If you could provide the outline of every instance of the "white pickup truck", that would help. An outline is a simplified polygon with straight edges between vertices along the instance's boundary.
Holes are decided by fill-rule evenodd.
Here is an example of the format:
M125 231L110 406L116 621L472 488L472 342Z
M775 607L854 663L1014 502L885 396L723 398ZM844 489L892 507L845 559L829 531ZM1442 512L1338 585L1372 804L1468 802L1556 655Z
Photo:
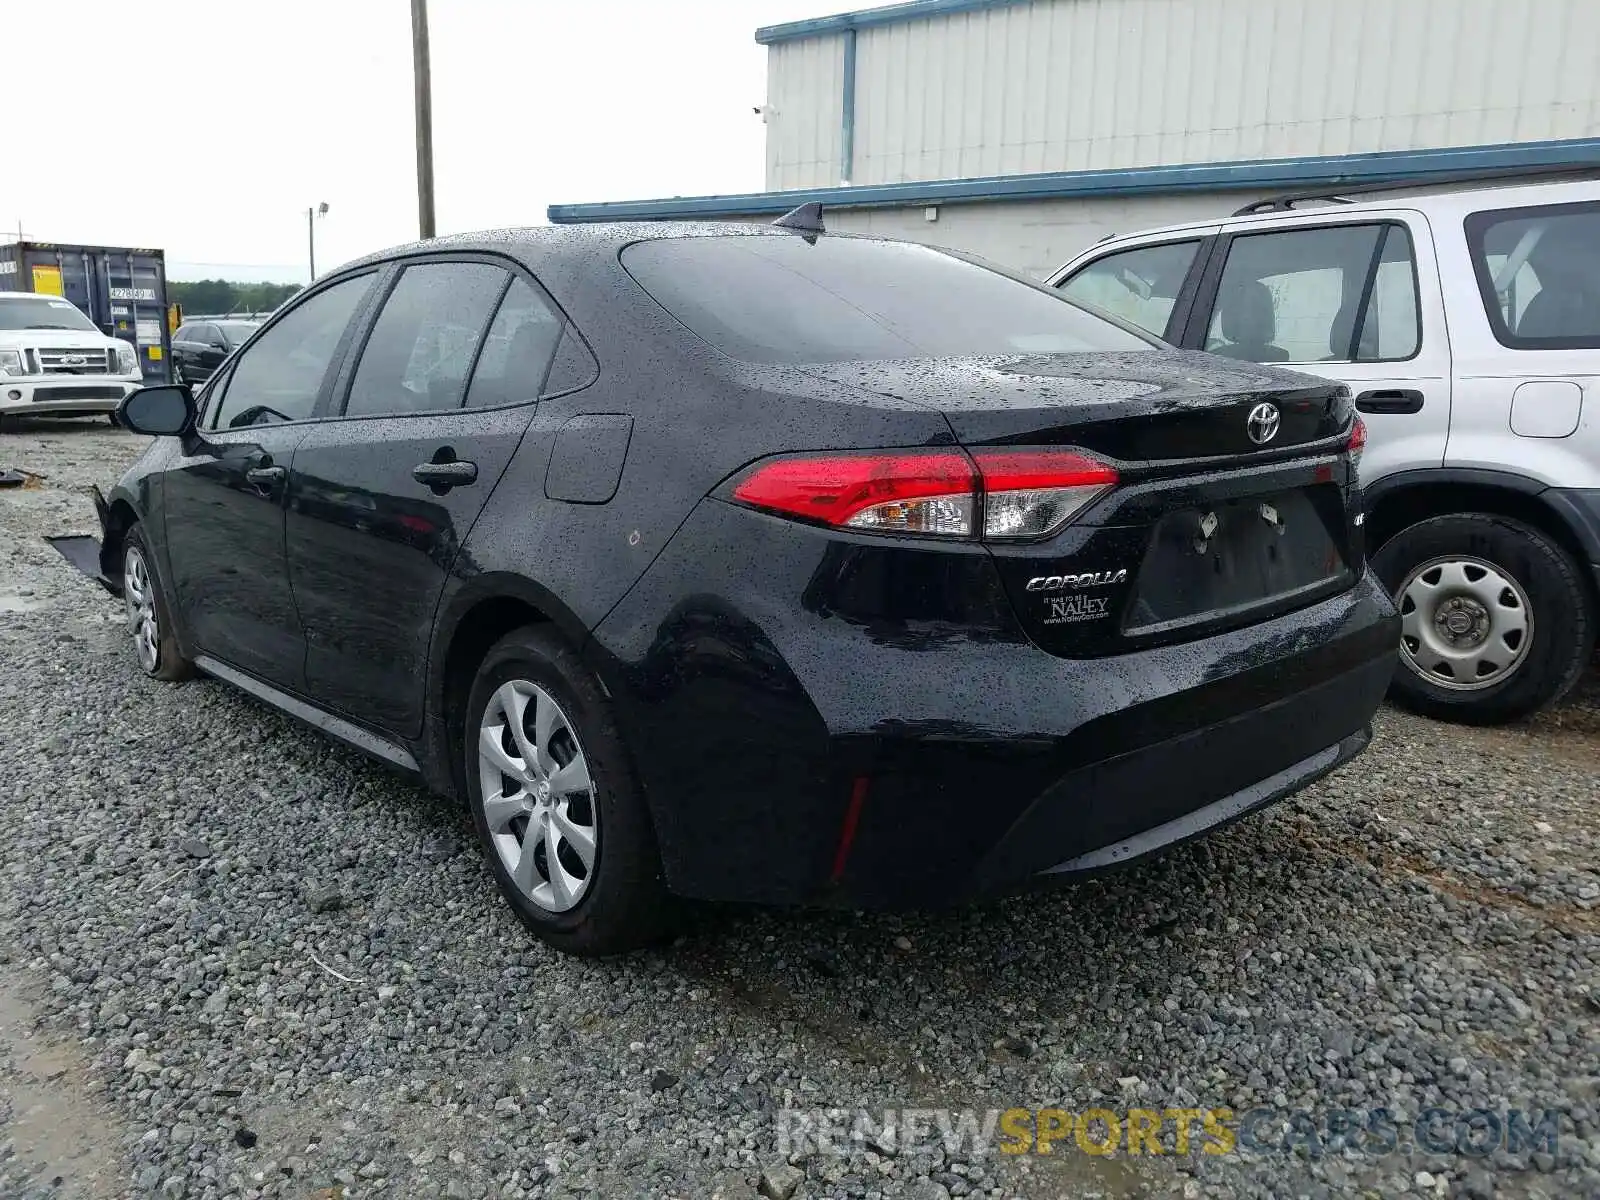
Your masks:
M126 394L144 384L138 354L133 344L107 336L71 302L48 294L0 291L0 418L18 414L65 416L112 412Z

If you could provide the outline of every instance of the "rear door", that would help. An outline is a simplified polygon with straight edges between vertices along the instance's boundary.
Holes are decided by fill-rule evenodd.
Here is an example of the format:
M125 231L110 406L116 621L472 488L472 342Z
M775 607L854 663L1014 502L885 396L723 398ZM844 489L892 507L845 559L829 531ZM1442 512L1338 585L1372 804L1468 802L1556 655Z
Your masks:
M190 359L190 346L189 339L195 326L187 323L173 333L171 340L171 352L174 364L187 380L198 380L199 376L193 371L193 365Z
M287 529L290 579L306 633L305 677L310 696L365 724L409 738L421 730L427 657L435 608L462 544L529 425L562 330L562 317L533 281L508 264L488 257L412 260L399 271L336 392L330 419L313 427L295 454Z
M228 353L228 348L221 331L217 325L209 323L199 326L198 378L207 378L218 369Z
M1399 470L1442 465L1450 424L1452 363L1432 230L1422 214L1407 210L1362 213L1360 219L1247 222L1229 228L1205 274L1181 344L1239 360L1273 364L1347 383L1370 430L1361 468L1363 478L1374 479Z

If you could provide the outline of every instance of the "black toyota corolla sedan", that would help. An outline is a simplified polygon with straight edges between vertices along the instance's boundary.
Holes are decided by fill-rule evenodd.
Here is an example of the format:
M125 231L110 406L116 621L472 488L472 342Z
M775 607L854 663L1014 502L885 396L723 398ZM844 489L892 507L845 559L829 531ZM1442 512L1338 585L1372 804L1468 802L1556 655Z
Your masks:
M238 687L468 803L493 873L516 912L551 945L581 954L619 950L662 935L677 897L867 907L944 905L1071 878L1177 843L1288 795L1359 753L1395 662L1398 619L1364 563L1355 466L1364 434L1345 389L1279 370L1176 351L1028 281L952 252L822 231L810 214L787 227L647 224L525 230L438 239L366 258L325 277L273 316L195 397L184 387L145 388L123 403L121 423L158 438L102 504L101 578L124 599L139 665L162 680L201 671Z

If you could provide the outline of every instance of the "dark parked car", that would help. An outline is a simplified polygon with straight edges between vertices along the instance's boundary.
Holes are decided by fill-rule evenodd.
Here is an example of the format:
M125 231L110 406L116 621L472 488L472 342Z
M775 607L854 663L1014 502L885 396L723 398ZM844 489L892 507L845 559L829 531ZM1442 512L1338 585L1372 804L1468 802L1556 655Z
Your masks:
M186 387L145 388L122 405L123 424L159 437L103 505L102 574L123 597L142 669L165 680L204 670L469 803L492 870L517 913L553 946L588 954L621 949L662 934L675 897L873 907L946 904L1070 878L1179 842L1294 792L1362 751L1393 666L1399 621L1364 563L1355 465L1363 434L1343 385L1170 348L999 269L918 245L767 227L649 224L550 229L442 239L367 258L319 281L277 313L195 402Z
M198 384L208 379L229 355L258 329L261 322L250 320L226 319L187 322L174 333L172 339L173 379L175 383Z

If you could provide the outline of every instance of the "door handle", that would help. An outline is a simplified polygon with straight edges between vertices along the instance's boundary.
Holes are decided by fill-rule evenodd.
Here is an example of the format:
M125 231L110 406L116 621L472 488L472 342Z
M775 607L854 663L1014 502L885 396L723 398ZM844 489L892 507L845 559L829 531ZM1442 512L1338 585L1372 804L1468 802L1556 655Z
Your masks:
M281 466L266 465L248 468L245 473L246 480L253 485L260 487L269 486L283 480L287 475L287 469Z
M447 490L452 487L475 482L478 472L476 464L466 460L450 460L419 464L413 468L412 475L416 481L441 491Z
M1424 395L1419 389L1372 389L1357 395L1355 402L1357 411L1374 414L1409 414L1419 412L1424 404Z

